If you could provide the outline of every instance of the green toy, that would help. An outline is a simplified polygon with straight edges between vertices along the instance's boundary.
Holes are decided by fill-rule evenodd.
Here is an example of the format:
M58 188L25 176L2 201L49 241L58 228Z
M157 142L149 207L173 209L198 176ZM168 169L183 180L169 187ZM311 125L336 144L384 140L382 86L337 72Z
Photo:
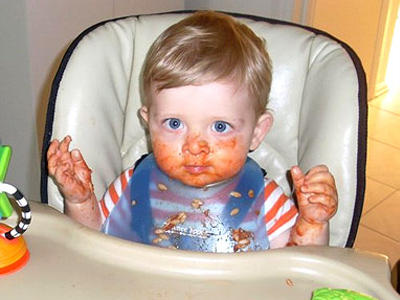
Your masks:
M0 222L0 278L4 275L9 274L18 270L25 266L29 259L30 255L24 239L22 235L27 229L31 221L31 211L29 205L20 190L12 185L4 182L9 163L11 156L11 147L0 145L0 218L7 218L13 214L13 207L10 203L7 195L11 196L15 203L20 208L20 216L19 221L14 228Z
M379 300L377 299L372 297L355 291L344 289L319 288L321 289L318 289L313 291L313 295L311 300Z
M0 182L4 182L12 152L10 146L4 145L0 145ZM10 217L13 211L13 209L8 199L7 195L3 192L1 193L0 194L0 218L6 218Z

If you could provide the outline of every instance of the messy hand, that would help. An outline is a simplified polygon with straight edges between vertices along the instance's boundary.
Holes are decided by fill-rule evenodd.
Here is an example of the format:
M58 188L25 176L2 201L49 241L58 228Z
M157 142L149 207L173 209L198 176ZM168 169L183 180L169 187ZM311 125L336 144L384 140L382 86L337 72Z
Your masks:
M336 213L338 202L337 192L334 178L325 165L318 165L305 174L301 170L300 168L296 166L291 168L291 173L299 207L299 215L309 223L325 223Z
M67 136L60 142L56 139L51 142L47 154L49 176L53 177L58 187L65 198L65 200L74 203L80 203L88 199L93 193L93 187L91 177L91 171L84 160L80 151L76 149L71 151L68 151L71 140L71 136Z

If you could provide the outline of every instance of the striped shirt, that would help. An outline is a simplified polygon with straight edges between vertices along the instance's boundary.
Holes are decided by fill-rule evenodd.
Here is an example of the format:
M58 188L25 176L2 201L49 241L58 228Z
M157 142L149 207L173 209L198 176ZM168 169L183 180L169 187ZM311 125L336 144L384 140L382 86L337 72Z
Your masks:
M292 199L286 196L281 188L271 179L264 178L264 197L259 201L255 202L243 220L243 224L249 223L253 223L255 218L261 218L264 223L268 238L271 241L287 230L294 226L297 216L297 209ZM169 199L175 199L170 202L163 201L161 206L152 204L152 216L155 224L165 222L166 219L181 211L185 211L187 222L194 223L205 222L204 217L211 217L204 213L208 210L213 212L216 217L222 210L228 199L227 197L219 197L218 194L225 195L230 193L233 189L235 183L225 185L222 189L210 196L206 196L203 200L204 204L200 214L198 210L194 210L193 207L171 191L163 191L154 183L151 187L151 197L153 202L162 197L159 194L163 193L163 197ZM117 178L110 185L103 198L99 203L102 217L102 223L104 223L116 205L123 194L125 194L133 174L133 167L126 170ZM171 193L171 195L166 195L166 193Z

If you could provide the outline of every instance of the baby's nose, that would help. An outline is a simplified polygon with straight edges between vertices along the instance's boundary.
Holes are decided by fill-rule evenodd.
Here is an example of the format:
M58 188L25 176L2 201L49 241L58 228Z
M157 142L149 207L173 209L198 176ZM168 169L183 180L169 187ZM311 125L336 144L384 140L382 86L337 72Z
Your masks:
M189 153L193 155L208 154L209 154L210 150L208 142L204 139L198 136L188 136L182 148L183 152L185 153Z

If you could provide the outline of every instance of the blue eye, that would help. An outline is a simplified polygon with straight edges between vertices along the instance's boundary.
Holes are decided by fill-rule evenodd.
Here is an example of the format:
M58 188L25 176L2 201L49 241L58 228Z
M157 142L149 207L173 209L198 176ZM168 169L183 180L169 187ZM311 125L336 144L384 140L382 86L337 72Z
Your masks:
M216 121L213 125L213 130L217 132L222 133L228 132L231 128L231 127L227 122L221 121Z
M179 119L175 118L169 118L171 119L167 119L165 122L168 128L169 127L171 129L176 130L182 127L183 126L182 122Z

